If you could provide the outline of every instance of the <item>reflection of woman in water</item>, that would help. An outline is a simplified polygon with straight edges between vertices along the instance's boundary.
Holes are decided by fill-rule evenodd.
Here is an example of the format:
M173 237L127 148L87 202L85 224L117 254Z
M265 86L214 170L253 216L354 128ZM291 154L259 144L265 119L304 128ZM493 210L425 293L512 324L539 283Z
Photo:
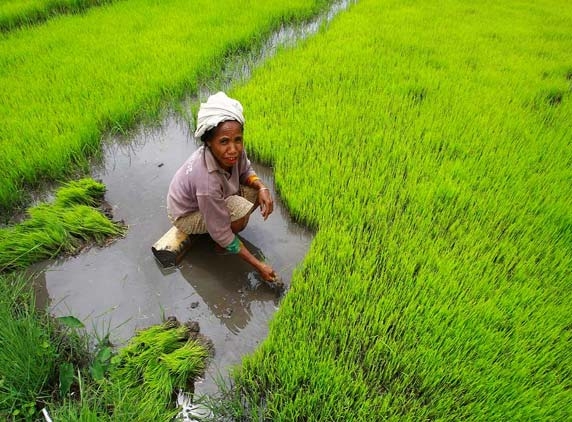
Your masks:
M216 243L217 250L237 254L256 269L263 279L271 282L276 280L276 274L270 266L257 259L242 243L236 235L246 227L251 213L260 205L264 220L273 212L273 200L269 190L256 175L246 154L243 144L243 129L244 121L242 105L237 101L226 96L222 91L209 97L206 103L202 103L198 112L196 138L202 141L203 145L193 153L175 174L170 184L167 199L167 206L169 218L178 229L188 234L197 234L208 233Z

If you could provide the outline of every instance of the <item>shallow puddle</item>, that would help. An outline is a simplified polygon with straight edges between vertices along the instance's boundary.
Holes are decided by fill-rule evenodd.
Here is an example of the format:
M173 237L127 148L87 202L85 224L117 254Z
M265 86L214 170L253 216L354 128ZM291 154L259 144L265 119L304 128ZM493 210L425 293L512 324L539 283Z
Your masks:
M175 316L181 321L194 320L199 322L202 333L213 340L216 354L204 380L196 384L197 394L209 394L217 390L214 380L220 374L225 376L230 365L238 364L243 356L252 351L267 335L268 323L279 305L277 293L261 281L251 267L235 256L219 256L214 251L214 242L207 236L199 238L177 268L163 270L151 253L151 246L171 227L166 212L165 199L169 183L176 170L197 147L185 123L174 117L168 117L158 129L141 129L125 140L115 139L108 143L104 163L92 176L103 181L107 187L106 199L113 208L114 219L123 220L129 227L126 237L105 248L93 248L75 257L46 262L34 268L38 299L56 316L73 315L82 320L90 332L103 335L111 331L111 340L116 344L121 344L130 338L137 329L160 323L166 316ZM289 286L292 272L307 252L313 234L292 222L273 188L273 180L270 168L254 164L256 172L272 190L275 201L275 212L264 222L258 210L252 215L249 226L240 234L251 250L263 256ZM248 138L245 145L248 152Z

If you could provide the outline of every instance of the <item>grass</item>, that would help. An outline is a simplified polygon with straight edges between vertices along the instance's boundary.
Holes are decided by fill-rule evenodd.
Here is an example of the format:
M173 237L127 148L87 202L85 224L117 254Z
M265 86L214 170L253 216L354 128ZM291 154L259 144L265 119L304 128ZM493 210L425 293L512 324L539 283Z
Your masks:
M34 413L37 399L54 373L55 362L57 358L57 351L50 339L52 330L44 324L44 319L35 311L33 295L25 285L25 280L21 277L13 277L0 276L0 283L0 337L0 345L2 352L0 356L0 417L7 420L9 416L28 416Z
M295 273L290 290L271 325L269 337L235 374L236 389L253 419L290 420L566 420L572 416L570 330L571 311L572 179L572 63L569 53L572 43L572 10L561 0L490 2L447 1L443 3L363 0L297 49L282 52L230 94L242 101L247 116L245 138L251 155L272 164L280 195L295 217L318 230L303 266Z
M124 132L138 120L157 117L164 105L194 91L201 80L221 69L228 54L258 45L267 34L283 22L307 19L328 3L324 0L268 1L237 2L169 0L160 2L149 0L130 0L90 9L81 15L67 15L52 19L40 26L0 34L0 85L4 88L0 102L0 171L3 175L3 182L0 186L0 211L5 213L24 200L24 187L37 186L44 180L60 180L88 167L87 157L99 153L102 134L109 131Z
M36 306L32 287L28 278L20 273L14 273L0 275L0 346L0 419L5 420L37 420L40 409L58 398L59 373L63 365L73 365L84 368L89 362L89 338L76 331L70 331L56 319L52 318Z
M3 0L0 4L0 31L8 31L16 29L23 26L37 24L45 21L51 17L54 17L64 13L77 13L82 12L91 7L112 2L114 0Z
M0 275L0 393L0 419L5 420L38 420L42 417L41 410L46 407L53 420L64 421L146 420L169 421L178 412L172 402L172 396L179 388L190 392L195 379L202 375L208 361L210 344L198 333L198 325L182 324L173 319L140 331L130 340L129 345L114 353L104 337L93 349L92 339L83 332L83 323L70 316L54 319L35 306L33 291L28 278L19 273Z
M44 259L52 258L62 253L73 253L90 241L101 245L110 238L122 235L126 229L118 223L112 222L96 208L103 197L105 190L104 185L91 179L81 179L70 183L57 190L53 203L43 203L28 209L29 218L16 225L0 229L0 271L11 271L19 269L24 269L31 264Z

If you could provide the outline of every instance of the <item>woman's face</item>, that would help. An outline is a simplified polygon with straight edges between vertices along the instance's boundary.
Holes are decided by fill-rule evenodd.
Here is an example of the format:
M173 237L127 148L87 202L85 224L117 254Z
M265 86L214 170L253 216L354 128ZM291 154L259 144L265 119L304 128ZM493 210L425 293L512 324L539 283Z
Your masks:
M211 139L207 143L219 164L226 170L230 170L234 164L238 162L243 150L243 129L241 124L236 121L226 121L221 123L217 126Z

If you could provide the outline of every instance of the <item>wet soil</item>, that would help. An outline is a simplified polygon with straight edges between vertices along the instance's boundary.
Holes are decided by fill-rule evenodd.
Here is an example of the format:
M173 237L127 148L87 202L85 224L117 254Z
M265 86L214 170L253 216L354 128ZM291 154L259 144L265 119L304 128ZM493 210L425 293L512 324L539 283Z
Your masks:
M214 243L208 235L200 237L193 245L178 267L163 270L151 253L151 247L170 227L165 204L166 194L171 177L188 156L197 148L186 123L174 116L168 116L158 128L140 128L125 138L116 137L107 141L104 162L94 172L93 177L102 180L108 188L104 199L111 205L114 220L123 220L129 227L126 236L103 248L93 247L76 256L45 262L32 268L39 302L55 316L73 315L82 320L91 334L102 336L110 332L111 341L117 345L123 344L139 329L160 323L169 316L198 322L202 333L213 341L215 354L204 380L195 385L196 394L210 394L217 391L215 379L226 374L229 366L240 363L242 356L254 350L267 335L268 323L280 305L280 296L276 290L263 283L253 269L236 256L223 256L215 254ZM254 163L255 170L271 189L275 200L275 211L265 222L256 210L241 237L252 252L265 259L278 272L287 289L294 270L308 250L312 237L310 232L292 221L273 189L272 170Z

